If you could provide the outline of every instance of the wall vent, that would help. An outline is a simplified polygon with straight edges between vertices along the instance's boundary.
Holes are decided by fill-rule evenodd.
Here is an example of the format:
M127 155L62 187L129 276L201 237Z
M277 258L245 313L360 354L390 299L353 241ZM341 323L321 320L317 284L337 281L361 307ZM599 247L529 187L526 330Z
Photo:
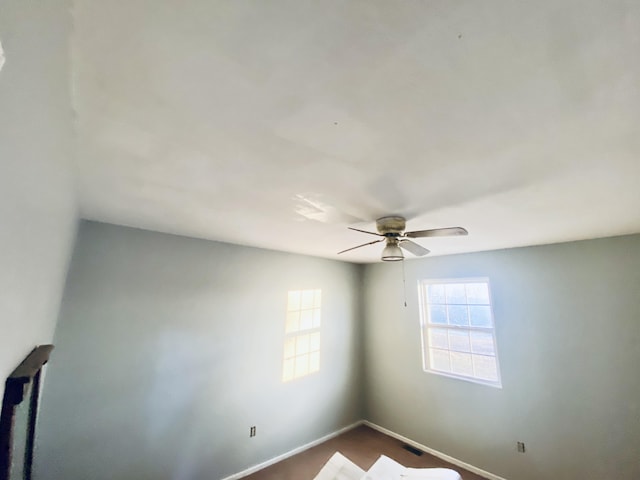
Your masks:
M424 452L414 447L407 444L405 444L401 447L404 449L417 456L419 456L423 455Z

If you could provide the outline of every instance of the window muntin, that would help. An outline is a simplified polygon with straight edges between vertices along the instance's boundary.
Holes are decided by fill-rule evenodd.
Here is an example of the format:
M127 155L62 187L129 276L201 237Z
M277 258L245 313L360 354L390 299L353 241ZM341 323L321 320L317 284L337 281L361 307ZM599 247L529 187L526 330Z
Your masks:
M423 367L425 371L495 386L501 387L500 375L489 284L488 278L475 279L427 280L419 280L419 290L423 353Z
M288 292L287 311L286 317L282 381L286 382L319 371L320 367L320 336L321 314L321 289L312 289L310 290L292 290Z

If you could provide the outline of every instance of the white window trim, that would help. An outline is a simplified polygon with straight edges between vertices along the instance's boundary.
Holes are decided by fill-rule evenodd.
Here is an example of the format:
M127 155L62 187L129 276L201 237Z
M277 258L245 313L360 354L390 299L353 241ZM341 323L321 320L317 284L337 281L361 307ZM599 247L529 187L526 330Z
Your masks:
M489 277L466 277L464 278L450 278L440 279L434 278L418 280L418 287L419 309L421 333L422 367L424 372L431 374L457 379L501 389L502 389L502 381L497 342L495 317L493 309L493 303L491 283ZM495 381L481 379L464 375L440 371L430 368L429 361L429 346L426 342L426 337L430 326L438 328L485 331L491 331L493 338L493 342L495 349L495 357L497 372L497 380ZM449 325L443 326L439 324L431 324L428 322L429 316L427 309L427 303L424 289L429 285L440 284L475 283L482 282L488 284L489 304L493 324L493 328L481 327L462 327Z

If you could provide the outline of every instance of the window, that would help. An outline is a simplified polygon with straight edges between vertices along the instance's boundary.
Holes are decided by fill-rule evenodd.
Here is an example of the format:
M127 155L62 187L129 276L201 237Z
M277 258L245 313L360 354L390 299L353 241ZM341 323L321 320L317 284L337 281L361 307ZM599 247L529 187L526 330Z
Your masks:
M464 280L423 280L419 282L419 290L423 353L423 366L425 371L495 386L501 387L500 376L488 279L472 279Z
M286 321L282 381L285 382L319 371L320 363L321 289L313 290L293 290L288 292L287 312Z

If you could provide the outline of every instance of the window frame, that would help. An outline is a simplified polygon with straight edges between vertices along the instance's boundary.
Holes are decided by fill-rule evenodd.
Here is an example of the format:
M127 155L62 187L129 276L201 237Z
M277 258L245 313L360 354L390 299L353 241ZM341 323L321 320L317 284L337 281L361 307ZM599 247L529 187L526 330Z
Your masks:
M287 291L287 297L288 295L285 321L284 348L282 362L282 372L281 379L282 383L288 383L314 374L320 371L321 334L322 320L322 288L307 288L305 289L292 289ZM295 345L300 337L308 336L310 341L312 335L317 335L318 341L318 349L310 350L303 353L297 353L297 351L291 356L287 356L287 344L288 340L293 340ZM304 311L318 312L318 324L314 326L314 319L311 320L312 324L307 328L302 328L299 324L296 329L289 330L288 322L287 318L289 314L294 312L299 314L298 323ZM296 375L295 370L298 359L306 356L308 364L306 371L300 375ZM302 298L305 292L313 292L313 305L307 308L303 308ZM297 292L300 294L299 308L291 308L290 299L290 295ZM290 377L285 376L286 369L285 367L287 360L293 360L293 370ZM318 360L317 369L311 370L310 362L313 354L317 354Z
M463 277L461 278L427 278L418 280L418 287L419 309L421 332L422 367L424 372L502 389L502 381L497 342L495 317L494 313L491 283L489 277ZM430 327L469 332L476 331L491 333L495 355L497 379L495 381L432 368L430 360L430 348L428 338ZM429 300L426 287L432 285L463 284L482 283L487 285L489 302L489 307L492 327L464 326L452 325L448 323L444 325L430 322L429 311ZM455 351L448 348L447 352ZM465 302L466 306L473 305Z

